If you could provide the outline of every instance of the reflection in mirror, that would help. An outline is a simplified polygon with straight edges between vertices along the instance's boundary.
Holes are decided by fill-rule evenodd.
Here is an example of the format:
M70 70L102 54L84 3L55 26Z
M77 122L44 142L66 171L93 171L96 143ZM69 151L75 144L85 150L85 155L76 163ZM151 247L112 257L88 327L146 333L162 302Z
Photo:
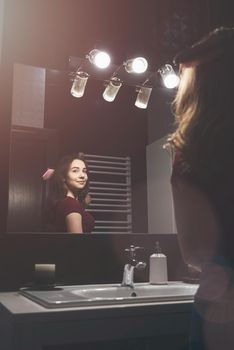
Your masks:
M42 181L42 175L47 168L54 168L59 158L66 154L82 152L86 155L90 170L90 192L92 199L88 209L95 218L96 223L93 233L168 233L175 232L169 179L171 168L171 162L170 155L161 147L166 140L162 138L148 144L147 137L147 123L154 110L153 105L154 94L152 93L147 111L135 107L136 92L128 86L122 86L113 104L105 101L102 96L104 88L102 81L89 79L83 99L76 99L71 94L71 82L68 72L29 66L15 63L13 87L9 198L8 215L8 232L45 232L44 206L48 192L48 182Z

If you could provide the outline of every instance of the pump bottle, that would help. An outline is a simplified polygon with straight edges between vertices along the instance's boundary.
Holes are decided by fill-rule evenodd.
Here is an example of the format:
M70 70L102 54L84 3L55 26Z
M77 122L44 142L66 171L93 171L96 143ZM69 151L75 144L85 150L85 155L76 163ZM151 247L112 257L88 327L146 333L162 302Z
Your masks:
M155 253L150 256L149 271L149 280L150 284L167 284L168 280L167 265L167 258L162 252L159 242L156 242L155 247Z

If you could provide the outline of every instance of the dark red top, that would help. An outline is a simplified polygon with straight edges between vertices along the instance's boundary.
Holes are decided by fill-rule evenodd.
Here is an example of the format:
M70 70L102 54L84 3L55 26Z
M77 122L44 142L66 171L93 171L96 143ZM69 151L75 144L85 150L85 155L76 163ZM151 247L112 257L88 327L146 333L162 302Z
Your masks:
M82 219L82 224L83 232L86 233L91 233L94 228L95 221L92 215L84 209L84 208L78 200L71 197L65 197L65 198L59 201L58 202L56 206L55 220L56 226L56 230L59 232L67 232L66 223L66 216L71 213L78 213L81 215Z
M207 178L200 176L186 164L181 153L177 151L174 159L171 180L172 185L176 186L176 182L178 178L182 179L187 182L200 188L207 196L210 200L216 212L218 220L220 224L220 240L218 250L225 256L234 263L234 194L233 175L234 169L230 169L230 172L226 173L223 178L215 176Z

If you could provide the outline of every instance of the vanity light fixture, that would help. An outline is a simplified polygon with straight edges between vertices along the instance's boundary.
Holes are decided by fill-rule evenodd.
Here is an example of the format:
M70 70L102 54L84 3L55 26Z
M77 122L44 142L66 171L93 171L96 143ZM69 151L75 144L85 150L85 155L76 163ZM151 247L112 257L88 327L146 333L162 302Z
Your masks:
M94 49L85 57L88 58L90 62L98 67L98 68L103 69L107 68L110 64L111 63L111 59L109 54L103 51L101 51L97 49Z
M172 89L178 86L179 84L180 79L179 78L176 74L173 68L170 64L165 64L164 66L158 69L158 71L160 74L162 78L164 84L166 88L171 89Z
M126 71L129 73L135 73L140 74L146 72L146 71L148 67L148 63L146 59L142 57L138 57L136 58L127 60L127 61L123 63L124 66Z
M106 85L102 95L104 100L108 102L113 102L115 99L121 87L125 84L134 87L137 94L135 102L135 106L142 109L147 109L151 94L156 82L156 86L159 79L162 80L166 88L171 89L176 88L179 84L180 79L170 64L166 64L159 68L153 71L148 71L148 61L143 57L138 57L125 60L121 65L111 64L110 56L106 52L94 49L89 52L83 60L73 58L73 62L72 67L75 68L70 74L72 82L71 93L74 97L81 98L84 94L87 82L90 77L101 81ZM100 68L103 72L95 70L91 65L94 65ZM104 69L110 66L108 70ZM88 60L89 64L84 60ZM144 82L141 80L146 79ZM132 75L126 74L126 72Z
M115 99L121 86L122 86L122 83L120 79L116 77L112 77L105 89L103 93L103 98L108 102L113 102Z
M149 87L143 86L139 88L138 87L136 91L138 92L137 97L135 102L135 106L142 109L146 109L148 105L149 99L152 91L152 87Z
M74 97L79 98L83 96L84 94L85 89L89 76L86 72L81 71L77 71L75 75L75 77L72 85L71 92L71 93Z

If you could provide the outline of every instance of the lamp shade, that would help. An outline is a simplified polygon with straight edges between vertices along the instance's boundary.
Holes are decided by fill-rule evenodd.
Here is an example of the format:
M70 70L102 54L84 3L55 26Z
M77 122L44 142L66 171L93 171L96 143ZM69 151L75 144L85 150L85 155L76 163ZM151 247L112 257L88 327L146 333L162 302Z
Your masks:
M152 88L151 87L147 87L143 86L145 87L141 87L139 91L135 102L135 106L139 108L146 109L148 105L149 100L152 90Z
M119 78L117 78L115 77L110 80L103 93L103 97L106 101L111 102L113 102L114 101L119 90L122 85L122 83Z
M74 80L72 85L71 92L71 93L74 97L79 98L83 96L84 94L85 88L89 77L87 73L83 72L77 72Z

